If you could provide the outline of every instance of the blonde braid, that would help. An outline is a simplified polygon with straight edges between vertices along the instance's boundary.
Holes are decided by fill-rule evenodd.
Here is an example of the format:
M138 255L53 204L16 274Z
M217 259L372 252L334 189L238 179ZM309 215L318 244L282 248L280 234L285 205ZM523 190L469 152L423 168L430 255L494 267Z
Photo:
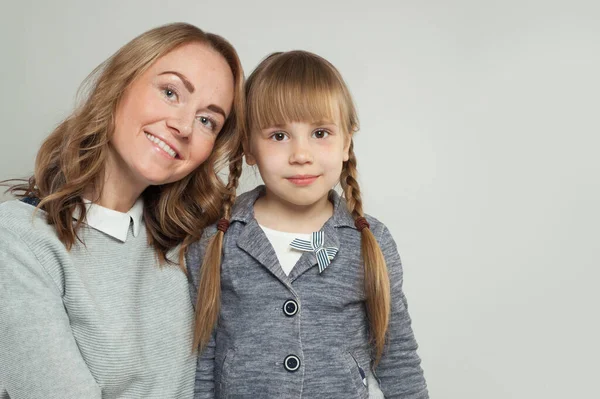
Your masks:
M243 162L242 153L242 147L238 146L236 153L230 159L227 192L223 202L223 217L219 222L217 231L207 246L200 272L196 305L193 348L202 351L210 340L213 330L217 323L220 309L221 288L220 283L220 273L224 235L229 225L229 221L236 196L236 191L242 171Z
M386 262L380 247L368 224L364 218L360 189L357 179L357 163L353 148L353 141L349 148L349 159L344 164L341 175L340 181L347 203L347 208L352 215L361 234L361 254L364 266L364 285L365 289L367 313L369 320L371 341L375 349L375 366L379 362L384 350L388 326L391 305L389 275L388 277Z

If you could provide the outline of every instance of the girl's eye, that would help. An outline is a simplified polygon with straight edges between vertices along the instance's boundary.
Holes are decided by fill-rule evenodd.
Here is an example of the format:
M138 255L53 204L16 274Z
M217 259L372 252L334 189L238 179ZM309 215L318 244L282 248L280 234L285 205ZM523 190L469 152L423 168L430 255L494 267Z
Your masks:
M287 138L286 134L282 132L275 132L271 137L272 140L277 141L285 141Z
M202 125L207 127L212 131L214 131L216 127L216 123L210 117L204 116L198 116L197 119Z
M329 134L330 133L325 130L318 130L313 133L313 137L316 138L321 139L327 137Z

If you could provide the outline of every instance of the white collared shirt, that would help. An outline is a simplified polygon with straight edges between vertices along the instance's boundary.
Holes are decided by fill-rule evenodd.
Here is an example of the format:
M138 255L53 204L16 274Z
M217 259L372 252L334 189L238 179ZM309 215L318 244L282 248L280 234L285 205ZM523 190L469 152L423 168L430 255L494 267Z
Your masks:
M85 223L89 226L121 241L122 243L126 241L130 223L133 222L133 236L137 237L142 226L143 210L143 199L139 197L130 210L124 213L101 206L85 199L83 200L86 207L86 219ZM73 214L74 219L79 219L79 213L77 208Z

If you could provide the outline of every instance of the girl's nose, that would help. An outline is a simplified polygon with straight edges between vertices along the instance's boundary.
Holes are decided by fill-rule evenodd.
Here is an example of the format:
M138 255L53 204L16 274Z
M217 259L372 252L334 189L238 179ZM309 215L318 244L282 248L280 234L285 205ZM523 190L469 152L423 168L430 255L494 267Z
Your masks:
M309 144L302 141L296 141L292 148L292 151L290 155L290 163L294 164L299 164L312 163L313 159L312 154L308 145Z

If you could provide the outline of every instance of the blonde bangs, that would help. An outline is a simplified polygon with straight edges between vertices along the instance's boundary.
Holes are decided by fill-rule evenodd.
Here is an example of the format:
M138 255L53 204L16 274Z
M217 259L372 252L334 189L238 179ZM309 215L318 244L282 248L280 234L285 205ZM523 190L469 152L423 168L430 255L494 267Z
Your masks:
M291 52L287 53L277 53L268 58L264 64L264 68L257 69L248 80L247 101L249 124L250 131L293 122L306 121L314 122L339 120L349 134L354 130L353 123L347 123L353 119L353 110L349 109L348 102L349 94L343 85L343 81L335 69L317 55L300 52Z

